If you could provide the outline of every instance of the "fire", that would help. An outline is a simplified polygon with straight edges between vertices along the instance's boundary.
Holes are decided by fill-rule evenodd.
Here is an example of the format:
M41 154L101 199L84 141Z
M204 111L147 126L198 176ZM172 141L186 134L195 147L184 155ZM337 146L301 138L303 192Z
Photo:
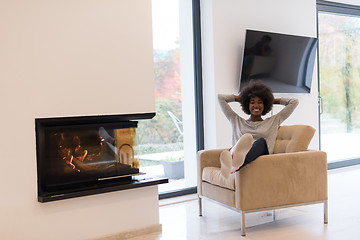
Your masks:
M98 147L93 154L89 154L89 151L83 146L82 146L80 137L76 135L72 136L71 142L69 145L68 141L69 137L65 137L65 133L55 133L55 136L59 137L59 140L57 144L59 154L62 160L74 170L81 173L80 165L83 169L87 168L89 171L91 167L86 167L80 163L82 163L85 161L91 161L95 158L100 156L102 151L103 141L101 137L98 143Z
M78 172L76 173L85 172L92 174L96 171L103 171L109 173L113 171L123 170L125 168L138 168L139 166L138 159L135 159L133 146L135 141L135 129L131 128L111 130L114 137L104 133L105 129L101 127L100 130L89 129L83 130L73 129L55 132L53 132L53 146L56 148L51 152L56 152L56 158L60 161L64 168L64 172L69 173Z

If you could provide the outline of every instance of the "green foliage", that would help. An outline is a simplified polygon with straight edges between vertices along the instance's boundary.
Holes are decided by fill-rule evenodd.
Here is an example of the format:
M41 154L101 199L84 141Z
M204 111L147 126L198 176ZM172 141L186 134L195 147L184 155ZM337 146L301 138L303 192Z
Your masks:
M137 155L141 155L155 153L165 152L178 151L183 150L182 145L181 143L169 143L165 144L141 144L136 146L135 153Z
M178 150L182 148L182 138L179 138L179 133L174 123L168 113L170 110L177 118L182 119L181 86L179 48L168 51L164 51L154 50L154 65L155 87L155 100L156 116L151 120L147 120L139 121L137 132L137 145L140 147L139 154L159 152L165 151L164 148L168 151Z
M173 100L165 99L156 99L156 116L151 120L146 120L140 121L138 125L137 138L137 144L141 145L144 144L158 144L176 143L178 139L179 134L174 123L167 112L169 110L173 112L177 116L181 117L181 102Z
M347 114L351 111L352 121L352 127L360 127L360 116L359 111L360 99L360 95L357 94L357 91L360 87L360 68L353 69L350 79L351 79L351 88L344 88L344 77L342 69L338 67L322 67L320 73L320 79L322 79L320 88L321 90L321 95L325 104L324 105L324 111L328 113L334 117L334 118L339 119L345 123L348 123L349 119L347 118ZM349 99L347 100L346 95L346 91L348 91ZM347 101L351 101L351 105L347 104Z
M179 157L175 156L167 156L163 159L161 159L161 160L169 162L183 161L184 159L184 157L182 156L177 156Z
M319 41L320 40L319 54L320 60L320 89L324 104L324 112L329 114L334 118L338 119L345 123L347 127L347 131L350 132L355 128L360 127L360 115L358 107L360 104L360 97L357 91L360 86L359 62L360 56L360 44L358 40L360 34L359 27L360 21L356 18L337 16L335 18L330 15L322 14L320 18L320 28L324 28L323 33L320 29Z

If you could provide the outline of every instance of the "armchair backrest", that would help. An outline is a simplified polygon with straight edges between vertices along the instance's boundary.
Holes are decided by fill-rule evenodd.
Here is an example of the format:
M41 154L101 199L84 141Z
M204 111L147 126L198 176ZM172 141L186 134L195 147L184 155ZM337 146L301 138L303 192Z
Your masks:
M280 126L277 136L275 144L273 153L286 153L304 151L308 149L308 146L313 136L314 136L315 130L313 127L306 125L293 125L289 126Z

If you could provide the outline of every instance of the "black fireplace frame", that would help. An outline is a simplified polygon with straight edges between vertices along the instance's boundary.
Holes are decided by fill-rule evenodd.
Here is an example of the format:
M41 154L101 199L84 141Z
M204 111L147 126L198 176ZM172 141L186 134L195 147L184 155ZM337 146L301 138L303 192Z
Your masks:
M168 182L168 179L163 178L159 179L159 178L156 179L143 175L143 173L137 173L105 179L99 179L96 181L92 181L49 190L43 184L44 172L42 168L43 164L42 164L46 159L44 150L40 150L39 146L45 144L45 129L50 129L56 127L72 127L76 128L77 125L84 127L89 126L99 125L99 124L110 127L123 128L136 128L139 120L152 119L155 115L154 111L150 113L137 113L133 114L111 115L84 116L74 117L44 118L36 118L35 121L36 143L37 165L38 191L38 202L46 202L70 198L96 194L108 192L128 189L154 185Z

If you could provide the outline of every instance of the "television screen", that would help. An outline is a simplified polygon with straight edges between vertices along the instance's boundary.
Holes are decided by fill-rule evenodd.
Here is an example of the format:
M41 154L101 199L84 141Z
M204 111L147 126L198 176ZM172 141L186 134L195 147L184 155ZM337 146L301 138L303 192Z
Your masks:
M309 93L311 88L312 78L316 52L317 42L316 38L260 31L250 30L246 30L246 34L243 59L240 80L240 89L248 84L251 79L260 80L271 88L274 93Z

